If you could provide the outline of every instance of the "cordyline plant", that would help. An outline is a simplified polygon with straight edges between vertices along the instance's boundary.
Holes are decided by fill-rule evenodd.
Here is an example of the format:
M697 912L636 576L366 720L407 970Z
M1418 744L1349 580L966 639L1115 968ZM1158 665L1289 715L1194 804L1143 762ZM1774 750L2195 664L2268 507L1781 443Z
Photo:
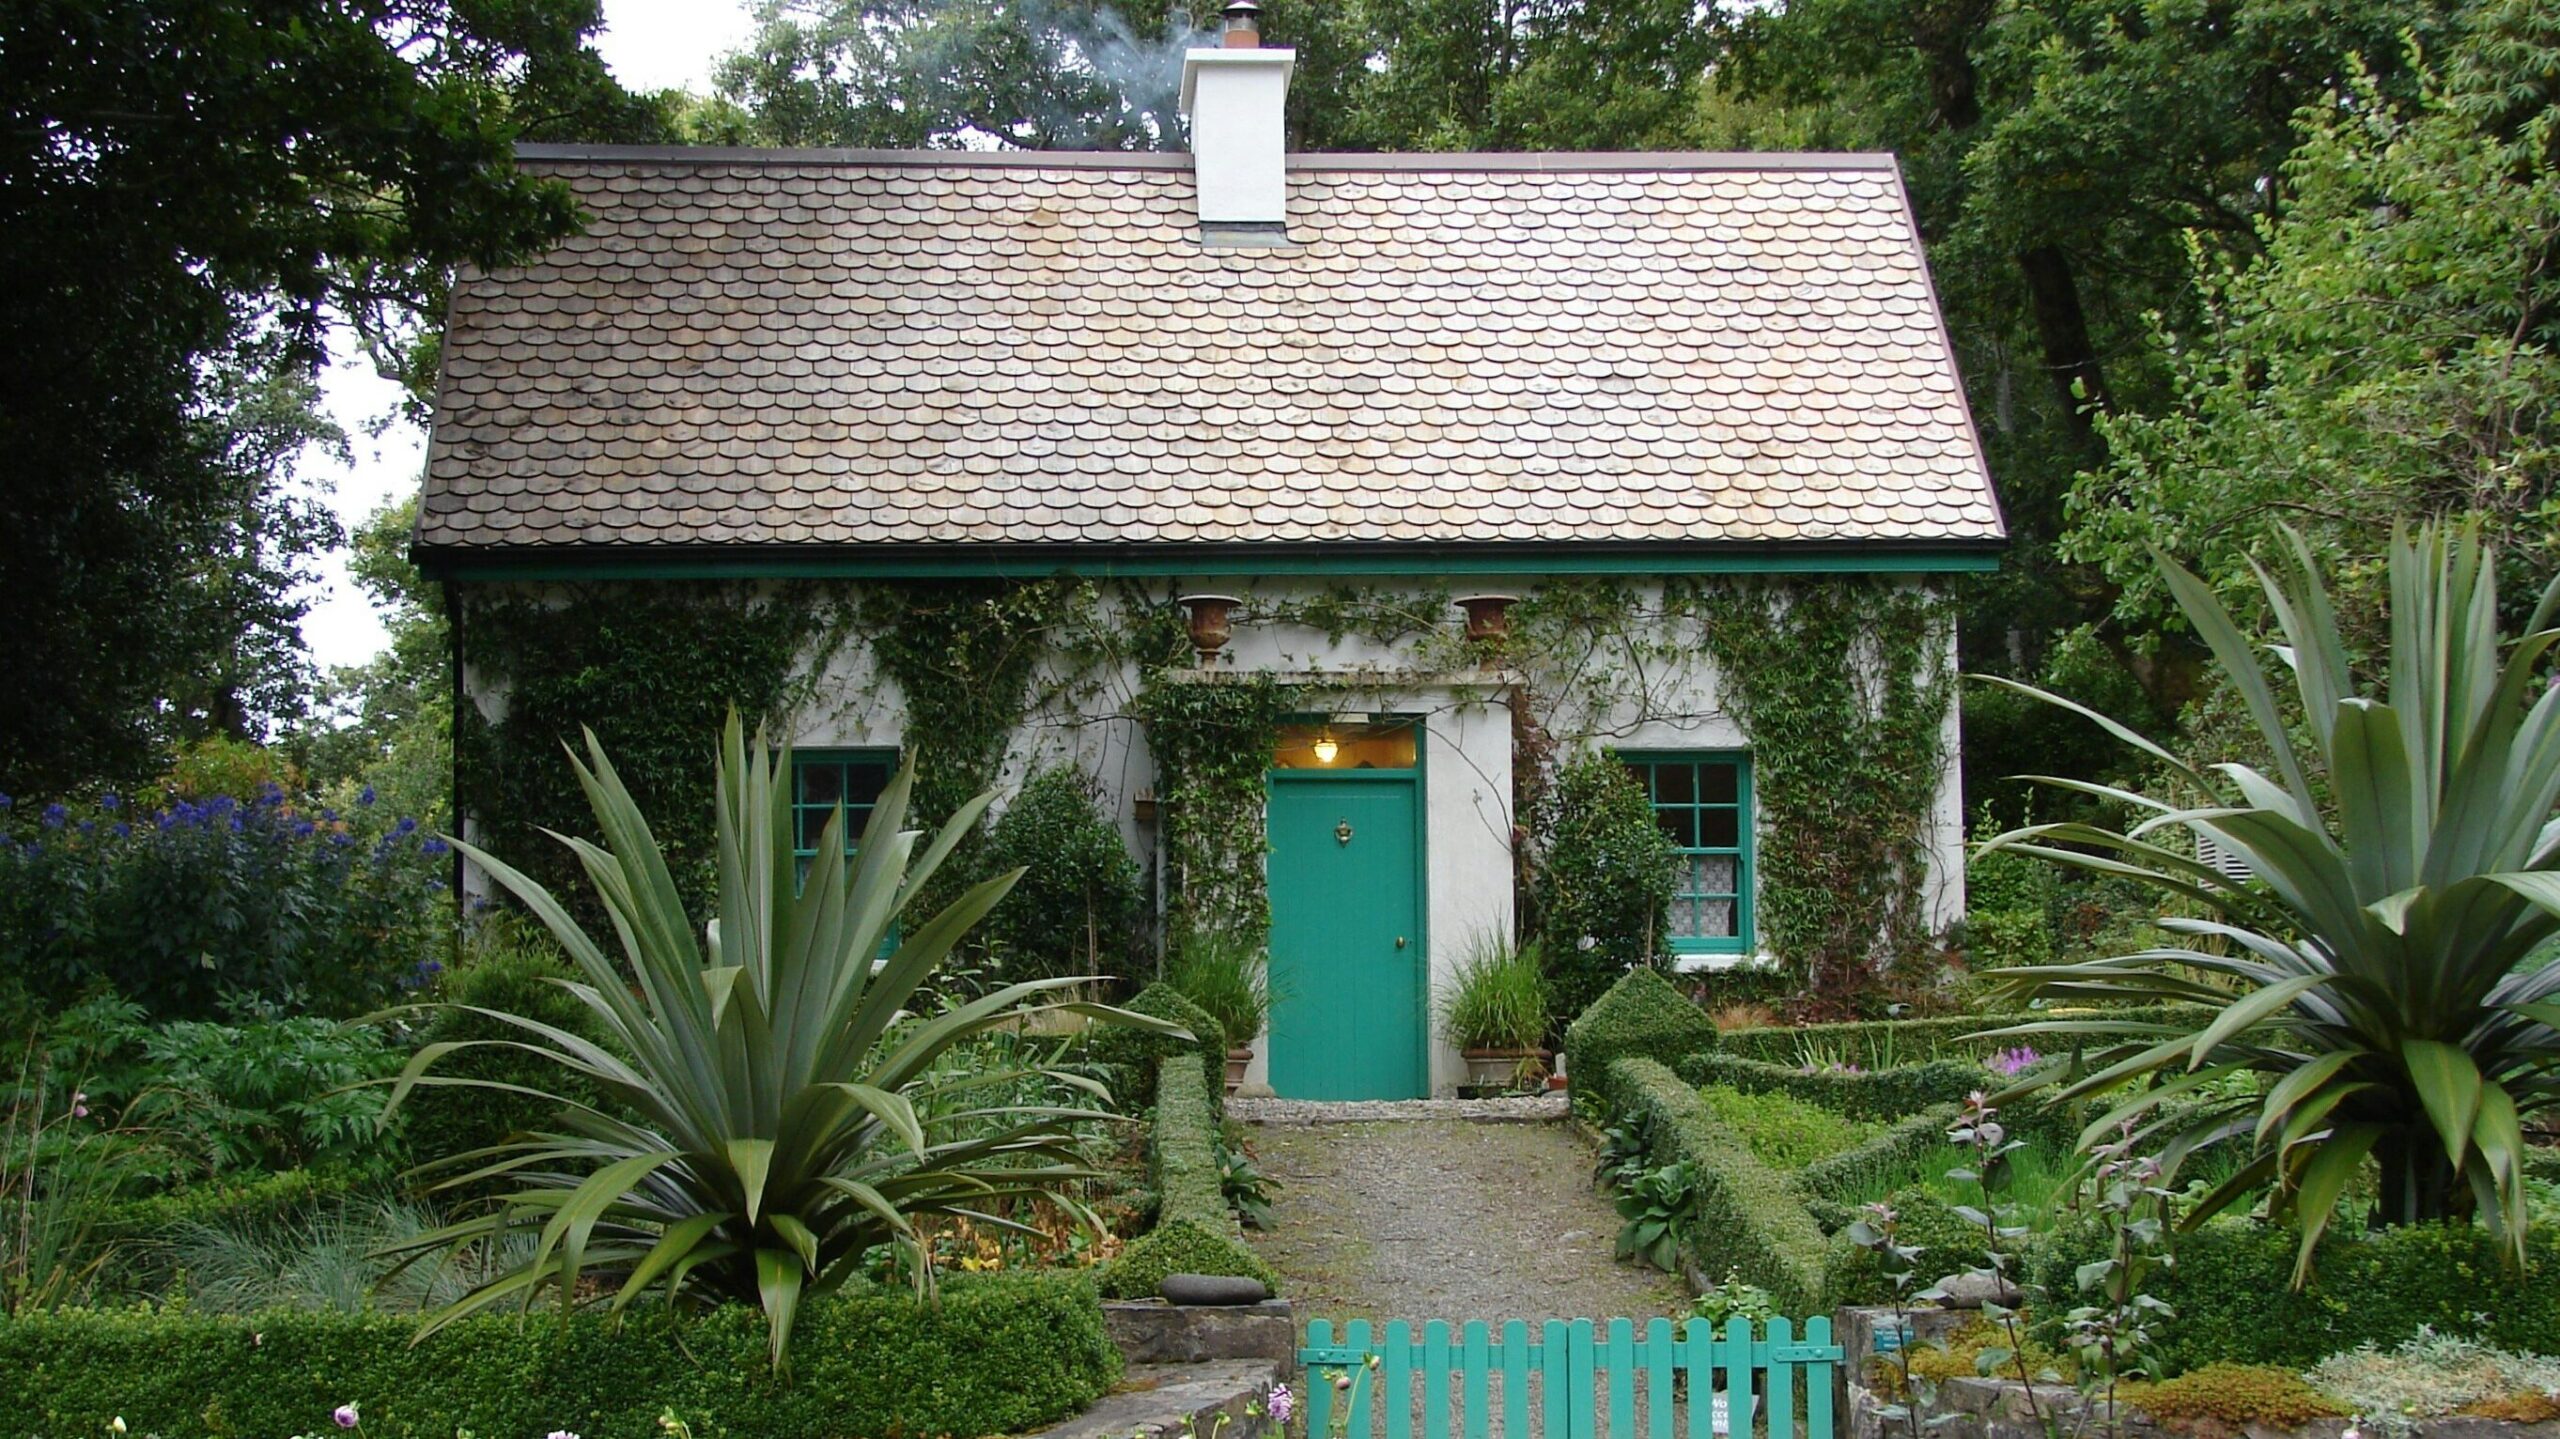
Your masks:
M2156 921L2177 943L2098 961L1996 971L2017 992L2059 1000L2191 1001L2212 1007L2191 1024L2051 1020L2003 1033L2117 1039L2057 1091L2060 1098L2133 1092L2087 1127L2083 1149L2130 1121L2170 1168L2205 1144L2237 1143L2250 1161L2190 1213L2192 1226L2273 1179L2273 1216L2299 1220L2298 1284L2351 1181L2370 1158L2379 1165L2376 1219L2389 1225L2480 1214L2520 1262L2526 1225L2520 1117L2560 1100L2560 961L2535 954L2560 928L2560 690L2543 682L2560 582L2544 593L2521 639L2501 637L2492 557L2469 528L2395 534L2390 555L2390 653L2380 693L2360 693L2330 600L2306 546L2288 530L2286 575L2257 574L2284 642L2272 651L2290 673L2304 736L2298 739L2249 639L2200 579L2162 558L2168 586L2254 719L2275 773L2231 762L2202 773L2125 727L2059 697L2010 686L2093 719L2209 799L2198 807L2077 780L2041 779L2148 815L2124 831L2080 823L2031 826L1988 843L2172 895L2192 913ZM2243 877L2232 879L2165 836L2181 830L2232 858Z
M1093 1174L1081 1161L1073 1127L1096 1113L1066 1106L977 1104L976 1094L1007 1095L1032 1074L941 1071L935 1063L965 1039L1053 1008L1179 1035L1159 1020L1048 996L1091 981L1083 976L1016 983L928 1018L907 1007L953 946L1013 885L1019 870L978 884L906 934L885 963L873 964L911 899L976 822L989 797L965 803L920 857L905 821L914 775L912 763L882 793L855 858L846 858L839 807L801 877L795 860L789 752L746 743L734 712L724 732L717 783L718 919L706 927L690 919L648 825L591 732L588 764L571 757L606 842L560 837L579 857L618 933L620 964L541 886L482 850L464 849L553 932L582 976L562 984L595 1015L602 1044L518 1014L472 1009L522 1037L425 1045L394 1084L392 1106L418 1083L511 1089L508 1084L428 1073L448 1053L480 1043L528 1051L600 1091L630 1118L556 1096L560 1128L430 1164L448 1188L496 1180L516 1185L488 1210L402 1247L409 1258L524 1233L536 1236L528 1259L427 1319L424 1334L507 1299L529 1303L547 1287L574 1303L584 1274L612 1275L616 1311L656 1285L673 1297L761 1304L779 1369L802 1297L839 1287L878 1245L898 1245L923 1291L933 1275L915 1220L937 1215L1020 1229L996 1210L1014 1199L1046 1199L1094 1223L1068 1189Z

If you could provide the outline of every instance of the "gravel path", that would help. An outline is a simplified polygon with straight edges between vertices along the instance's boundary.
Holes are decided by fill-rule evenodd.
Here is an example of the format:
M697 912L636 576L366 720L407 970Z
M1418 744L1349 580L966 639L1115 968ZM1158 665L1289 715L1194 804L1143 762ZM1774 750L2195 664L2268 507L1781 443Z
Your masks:
M1371 1107L1268 1101L1231 1101L1261 1167L1280 1183L1272 1230L1252 1233L1253 1244L1282 1274L1299 1320L1412 1320L1418 1336L1422 1322L1513 1319L1648 1317L1686 1311L1687 1293L1669 1276L1612 1260L1618 1216L1589 1180L1594 1156L1540 1101L1499 1101L1479 1115L1483 1102L1420 1101ZM1487 1430L1492 1439L1529 1439L1504 1435L1501 1375L1491 1376ZM1405 1399L1419 1439L1453 1439L1429 1433L1418 1383ZM1641 1434L1653 1398L1639 1389L1634 1401ZM1674 1403L1675 1432L1686 1433L1686 1403ZM1384 1439L1382 1413L1360 1439ZM1371 1117L1385 1109L1421 1116L1387 1121ZM1453 1432L1464 1432L1462 1405L1452 1404ZM1537 1414L1543 1388L1533 1381L1530 1413ZM1379 1390L1379 1404L1400 1403Z
M1249 1123L1248 1141L1264 1170L1280 1183L1272 1230L1252 1235L1256 1247L1282 1274L1297 1313L1303 1319L1488 1320L1671 1315L1687 1309L1686 1294L1672 1277L1612 1260L1618 1220L1610 1203L1589 1183L1593 1155L1564 1125L1433 1118L1395 1122ZM1251 1112L1241 1101L1232 1110L1242 1120Z

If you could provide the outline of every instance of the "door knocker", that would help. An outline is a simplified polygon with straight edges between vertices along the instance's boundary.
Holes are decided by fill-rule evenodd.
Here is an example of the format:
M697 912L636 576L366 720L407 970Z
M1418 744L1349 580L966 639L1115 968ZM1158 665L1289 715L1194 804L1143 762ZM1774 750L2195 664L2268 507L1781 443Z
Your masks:
M1352 825L1347 819L1342 819L1335 828L1334 834L1339 844L1346 846L1351 842L1354 833Z

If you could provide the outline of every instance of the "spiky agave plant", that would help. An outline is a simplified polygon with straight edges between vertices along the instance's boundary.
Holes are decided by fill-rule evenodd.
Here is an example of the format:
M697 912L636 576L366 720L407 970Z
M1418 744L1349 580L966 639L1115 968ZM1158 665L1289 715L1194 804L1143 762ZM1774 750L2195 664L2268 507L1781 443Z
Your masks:
M2428 528L2392 539L2388 669L2379 694L2360 693L2331 602L2307 546L2288 530L2284 578L2256 571L2284 643L2272 652L2290 674L2307 743L2300 743L2255 648L2202 580L2162 558L2169 587L2253 719L2275 773L2231 762L2202 773L2112 720L2031 687L2008 686L2092 718L2207 800L2188 805L2084 781L2037 779L2114 802L2146 817L2123 831L2080 823L2031 826L1988 842L2083 871L2137 881L2202 914L2156 920L2177 942L2116 958L1994 971L2017 991L2056 1000L2196 1001L2211 1009L2192 1025L2056 1019L2007 1031L2102 1045L2057 1094L2121 1099L2088 1127L2083 1144L2132 1120L2172 1163L2208 1144L2237 1144L2249 1161L2192 1213L2196 1223L2274 1180L2274 1214L2300 1223L2299 1283L2354 1176L2378 1163L2377 1219L2393 1224L2480 1214L2520 1259L2526 1224L2520 1117L2560 1102L2560 961L2536 952L2560 930L2560 691L2542 681L2560 583L2545 592L2522 637L2500 635L2493 559L2470 529ZM2163 835L2183 830L2237 861L2235 880Z
M966 1072L935 1063L968 1038L1054 1008L1178 1035L1160 1020L1055 997L1088 977L1016 983L929 1017L908 1005L953 946L1011 887L1019 870L978 884L904 934L885 963L874 964L906 906L982 814L987 795L964 804L920 857L906 823L912 764L883 791L854 859L845 857L839 807L802 877L794 855L789 753L746 742L733 712L723 734L717 785L718 920L700 926L688 915L647 823L591 732L586 763L571 755L605 843L558 836L577 854L617 932L619 963L539 884L482 850L463 849L551 930L581 975L560 983L594 1014L601 1043L521 1015L474 1009L517 1037L426 1045L393 1084L392 1106L419 1083L505 1089L504 1083L430 1073L453 1050L492 1043L531 1053L603 1092L618 1113L555 1096L560 1127L430 1164L446 1188L494 1182L512 1186L481 1212L402 1246L410 1257L524 1233L536 1236L528 1257L427 1319L425 1333L507 1299L529 1303L547 1288L575 1303L583 1274L610 1274L616 1310L657 1286L671 1296L761 1304L780 1368L801 1299L839 1287L880 1244L904 1248L920 1288L933 1282L916 1219L940 1214L1019 1229L993 1207L1038 1196L1094 1222L1069 1189L1092 1174L1080 1160L1075 1127L1096 1113L1061 1104L1007 1105L972 1097L1013 1093L1024 1072ZM1056 1083L1098 1088L1061 1072Z

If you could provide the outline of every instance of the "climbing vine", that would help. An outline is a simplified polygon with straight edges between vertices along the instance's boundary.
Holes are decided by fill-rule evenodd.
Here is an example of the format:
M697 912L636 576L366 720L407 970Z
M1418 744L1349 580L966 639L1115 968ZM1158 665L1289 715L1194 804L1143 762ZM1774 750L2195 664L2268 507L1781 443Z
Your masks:
M1268 773L1280 724L1296 703L1295 693L1268 674L1190 675L1168 668L1150 673L1134 704L1155 761L1167 899L1166 936L1171 949L1193 934L1219 934L1259 945L1268 941L1270 914L1263 856L1267 843Z
M493 722L468 703L456 714L456 803L474 820L478 842L552 889L593 925L604 922L573 855L541 831L591 835L594 823L563 746L582 748L581 729L592 729L648 817L689 905L702 906L712 894L714 738L732 706L752 725L787 711L804 696L817 670L797 668L829 627L830 607L798 586L768 592L736 583L667 584L581 587L550 598L521 592L473 593L460 621L464 660L478 680L504 690L503 717Z
M1777 585L1743 584L1698 589L1683 597L1703 621L1703 646L1716 664L1722 702L1750 741L1758 813L1759 915L1767 945L1802 972L1814 997L1843 1006L1876 983L1878 961L1905 957L1925 938L1928 817L1946 766L1943 730L1951 700L1947 606L1922 588L1856 578Z

